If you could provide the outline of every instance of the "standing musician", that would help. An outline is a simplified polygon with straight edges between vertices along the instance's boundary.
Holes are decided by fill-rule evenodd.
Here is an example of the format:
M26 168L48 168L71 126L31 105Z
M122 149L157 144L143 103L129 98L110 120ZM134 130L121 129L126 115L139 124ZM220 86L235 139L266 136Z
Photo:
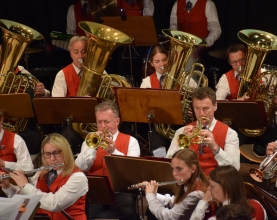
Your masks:
M154 214L156 218L161 220L174 219L189 219L197 204L207 190L208 185L208 181L203 171L200 166L197 156L192 150L188 149L184 149L176 152L173 156L171 161L172 173L175 180L183 180L183 183L177 183L177 189L174 197L167 194L163 195L157 193L158 187L156 181L153 181L146 183L145 192L147 201L148 201L150 211ZM168 208L164 207L167 206Z
M91 148L84 142L82 146L81 152L75 160L75 164L90 175L108 176L108 171L105 162L104 157L107 155L120 155L125 156L140 157L140 148L138 143L136 139L131 136L122 133L118 131L118 126L120 121L119 116L119 111L117 105L114 103L109 101L105 101L95 106L95 113L97 126L98 130L97 134L101 135L105 132L106 134L111 132L112 138L107 135L102 139L108 146L104 149L101 148L101 143L97 149ZM139 219L139 218L136 212L136 204L135 195L128 193L114 193L116 202L112 205L105 207L101 205L91 205L90 216L94 218L101 217L99 213L102 211L108 212L106 209L109 209L112 214L120 219L132 220L133 219Z
M23 139L18 135L2 128L3 118L3 112L0 108L0 171L4 171L1 168L7 168L12 170L16 170L20 169L25 171L32 170L33 168L33 164L27 147Z
M211 47L221 34L221 29L219 21L216 7L213 1L209 0L177 0L174 4L171 12L170 19L170 29L174 30L178 30L192 34L203 39L207 42L207 47ZM201 53L204 49L204 47L199 47L194 52L188 61L185 70L190 70L193 63L200 61L200 57Z
M245 208L245 211L249 213L252 217L252 219L263 220L267 219L267 215L263 207L257 200L251 199L248 200L246 197L244 182L238 170L236 170L233 166L230 165L218 167L211 171L209 180L210 184L206 193L203 198L199 202L197 206L190 219L193 220L200 220L204 219L206 211L212 201L219 202L224 206L230 204L234 204L239 205ZM214 216L208 219L211 220L215 220Z
M237 134L234 130L230 128L225 124L219 121L214 118L214 113L217 109L216 96L214 90L208 87L201 87L194 90L191 95L192 99L192 105L196 118L206 117L210 120L202 120L202 128L200 131L199 136L204 136L203 143L199 144L192 143L189 148L196 152L199 159L201 168L202 168L206 175L209 175L210 171L218 166L229 165L233 165L238 171L240 167L240 157L239 142ZM181 128L176 131L174 138L173 138L166 157L172 157L173 154L180 149L178 142L178 138L180 134L184 134L189 137L193 134L191 133L193 129L197 124L194 122Z
M128 16L153 16L154 12L154 5L153 0L115 0L117 3L118 8L120 12L120 13L124 13Z
M10 177L16 182L17 186L10 184L9 180L5 179L0 183L2 190L6 193L8 197L12 197L14 194L37 195L43 195L39 202L41 203L39 213L47 213L51 219L67 220L66 214L74 219L86 220L85 207L85 199L88 188L88 180L82 171L74 165L74 158L68 142L64 137L59 134L54 133L49 135L43 140L41 149L42 159L42 166L49 166L64 163L64 165L60 167L53 167L50 171L46 170L37 172L33 177L29 178L30 183L29 183L23 171L17 170L11 173L10 172Z

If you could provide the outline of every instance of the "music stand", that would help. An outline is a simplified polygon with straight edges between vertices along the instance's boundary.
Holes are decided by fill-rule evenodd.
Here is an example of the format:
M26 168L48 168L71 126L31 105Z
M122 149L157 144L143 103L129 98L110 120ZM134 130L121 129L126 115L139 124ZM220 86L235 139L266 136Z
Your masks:
M236 129L246 128L249 129L260 129L268 126L266 116L265 109L263 101L237 101L217 101L217 105L218 107L214 114L216 119ZM246 148L253 146L251 145L245 145L247 146L241 145L240 150L241 154L251 161L258 162L262 161L264 158L263 156L259 161L253 153L249 155L249 149Z
M87 175L88 180L89 190L87 193L87 196L90 200L92 204L98 204L109 205L114 203L115 201L114 195L109 180L107 176L103 176Z
M0 94L0 109L2 109L3 110L4 118L10 119L11 118L21 118L34 117L34 115L30 97L27 93L16 93L14 94Z
M158 41L154 23L153 18L150 16L127 16L125 21L119 16L115 16L113 17L102 17L101 19L103 20L103 24L114 28L126 34L132 38L134 39L133 44L136 46L154 46L158 45ZM128 45L129 51L129 57L130 61L131 73L132 81L133 79L132 59L131 48L132 50L132 47L136 54L138 54L134 47L130 45ZM126 47L123 53L124 54Z
M141 198L142 219L144 219L143 202L143 195L141 189L135 190L127 190L131 185L145 181L155 180L159 182L172 181L174 180L172 173L172 169L170 163L168 162L152 160L148 160L143 158L138 158L122 156L105 156L105 160L108 170L109 175L113 190L119 192L125 192L139 194ZM168 193L174 196L175 185L171 184L171 185L160 186L158 189L158 193L164 194Z
M121 118L122 121L133 122L140 122L149 124L149 151L153 156L153 151L151 141L151 123L155 123L174 124L182 125L183 123L182 111L181 108L180 95L177 90L153 89L146 89L126 88L119 87L115 88L116 100L119 107Z

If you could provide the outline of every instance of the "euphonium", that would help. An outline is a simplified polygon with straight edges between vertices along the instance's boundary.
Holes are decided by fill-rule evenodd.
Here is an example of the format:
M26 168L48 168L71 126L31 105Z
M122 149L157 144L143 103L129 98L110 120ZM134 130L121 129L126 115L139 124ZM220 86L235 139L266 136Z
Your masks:
M261 67L269 51L273 50L277 50L277 38L276 36L266 32L258 30L253 30L249 29L238 32L238 36L242 41L248 45L248 50L245 67L242 71L240 79L240 85L238 93L238 99L246 94L250 97L250 100L260 100L264 101L267 120L268 125L271 124L274 114L275 108L274 97L276 94L277 76L277 72L272 71L268 71L261 73ZM239 130L246 136L261 136L267 129L267 127L263 127L265 128L252 130L245 128Z
M193 65L191 70L184 73L184 69L187 63L189 58L194 50L199 46L205 46L207 43L202 39L198 37L188 33L179 31L169 30L164 30L162 31L170 40L170 46L168 59L168 63L167 67L165 71L166 76L164 77L162 88L165 89L174 89L178 90L183 99L181 100L183 117L184 123L186 124L191 122L188 116L188 111L190 107L191 99L191 94L194 89L201 86L205 88L208 84L208 80L204 73L204 66L198 63ZM171 127L171 125L163 124L155 124L156 131L164 136L169 139L173 139L175 132ZM196 69L197 65L200 70ZM190 84L194 84L193 86Z
M34 88L39 81L33 76L29 74L21 74L15 75L15 71L22 56L25 50L30 43L34 40L40 40L44 38L40 33L29 27L19 23L7 20L0 19L0 27L2 30L2 44L0 58L0 93L4 94L17 93L25 93L26 89L30 87ZM10 120L9 123L3 122L3 125L5 129L15 132L23 131L25 129L28 119L24 118L25 119L12 119L12 124Z
M113 28L100 24L92 22L83 21L78 24L81 29L84 30L88 39L87 57L83 65L83 71L81 80L77 95L78 96L83 96L88 94L92 97L99 97L108 100L115 101L115 97L113 87L131 87L131 84L123 77L118 75L112 74L102 74L112 53L116 48L122 45L129 44L133 41L131 38L125 34ZM85 130L88 128L93 128L97 127L93 125L89 125L73 123L73 129L83 136L85 138L89 131Z
M205 127L209 128L211 123L209 118L207 117L200 117L197 121L197 126L194 127L191 132L191 135L180 134L177 139L179 147L182 149L187 148L189 148L192 143L199 144L201 144L203 141L205 137L206 136L200 135L199 135L202 128L202 121L204 120L208 121L208 126ZM196 138L198 139L195 139Z
M277 148L276 148L273 153L265 158L261 163L259 169L256 169L252 168L249 170L250 174L251 177L258 182L262 182L264 178L265 179L269 179L273 178L275 173L277 170L277 162L273 160L276 157L277 153Z
M102 135L101 133L101 135L96 132L91 132L86 136L85 141L88 147L96 149L97 148L100 146L103 150L104 149L108 147L108 143L105 140L106 137L113 138L112 134L107 130L104 130Z

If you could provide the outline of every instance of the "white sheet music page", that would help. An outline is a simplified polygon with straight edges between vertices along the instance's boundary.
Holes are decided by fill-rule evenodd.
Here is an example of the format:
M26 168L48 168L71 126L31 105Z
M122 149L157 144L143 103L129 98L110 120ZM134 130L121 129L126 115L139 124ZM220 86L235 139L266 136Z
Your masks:
M3 220L7 220L16 219L16 217L17 215L21 204L23 203L24 199L18 198L8 198L0 197L0 219Z
M161 157L162 158L166 156L166 148L162 146L154 150L153 151L153 155L156 157Z

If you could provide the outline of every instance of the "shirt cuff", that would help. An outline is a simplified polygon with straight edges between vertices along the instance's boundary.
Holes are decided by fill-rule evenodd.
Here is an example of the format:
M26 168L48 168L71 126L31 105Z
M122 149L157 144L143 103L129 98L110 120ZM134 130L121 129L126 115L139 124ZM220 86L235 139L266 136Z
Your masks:
M34 186L32 184L28 183L27 184L26 183L21 191L23 194L28 195L32 194L32 192L34 188Z
M146 198L148 202L154 200L156 200L156 195L154 193L150 193L146 195Z

